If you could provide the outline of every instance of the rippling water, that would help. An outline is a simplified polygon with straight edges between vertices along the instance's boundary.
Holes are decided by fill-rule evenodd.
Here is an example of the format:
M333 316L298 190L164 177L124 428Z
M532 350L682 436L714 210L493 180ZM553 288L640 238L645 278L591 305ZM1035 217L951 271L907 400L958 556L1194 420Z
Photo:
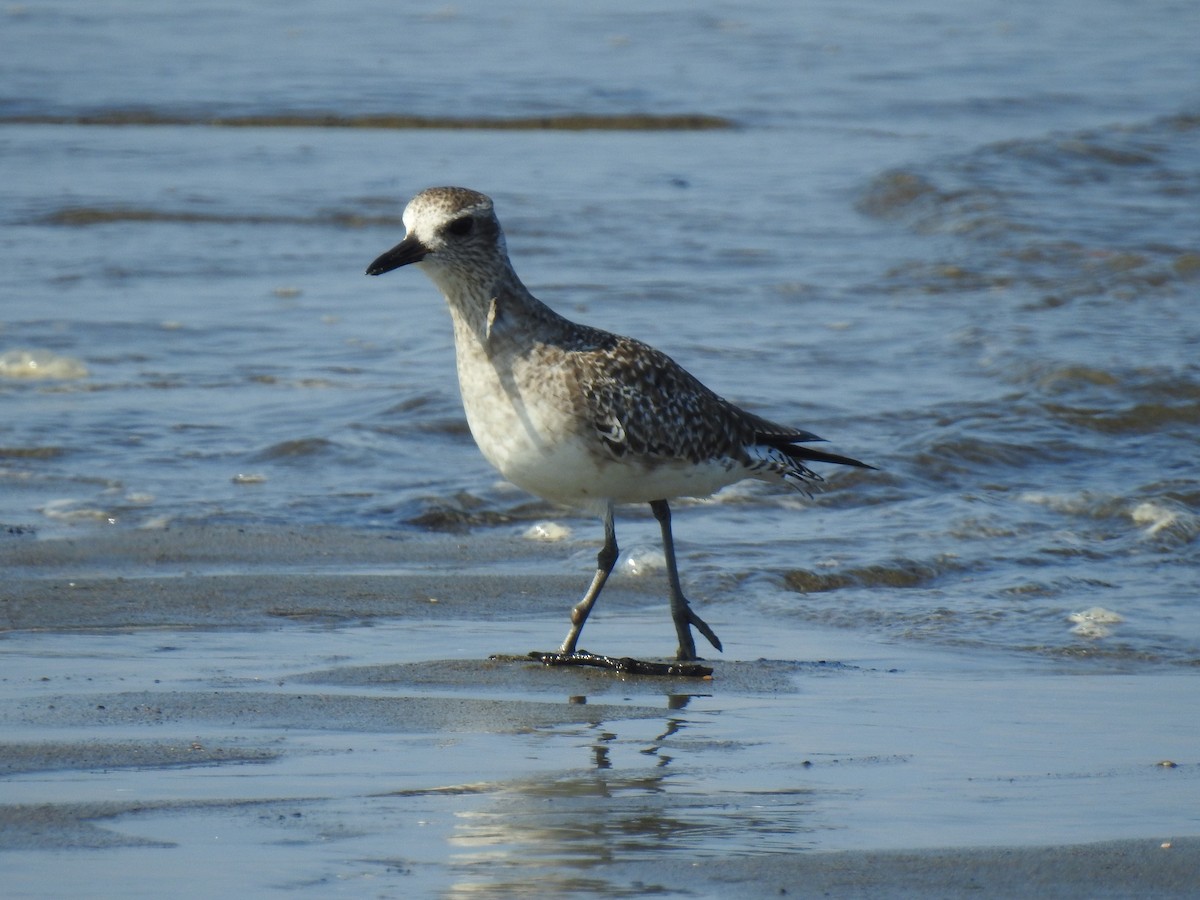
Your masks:
M0 220L0 519L11 531L56 536L88 528L160 527L177 521L334 522L348 527L522 531L534 520L558 519L575 529L568 551L547 550L547 565L587 567L599 526L499 485L468 436L457 398L448 319L430 283L413 271L367 280L364 265L401 237L404 200L428 184L462 183L495 196L517 267L535 293L569 316L656 343L731 400L829 437L834 448L880 465L882 473L835 472L813 501L761 485L738 486L677 516L686 580L714 621L745 606L908 640L1141 665L1200 662L1198 444L1200 440L1200 109L1196 105L1200 16L1194 3L1092 3L1087 14L1043 4L956 3L788 5L620 4L595 11L465 3L395 14L394 4L306 2L275 11L202 2L156 7L103 2L11 5L0 15ZM353 117L398 115L496 119L627 115L716 117L732 126L708 130L351 128ZM653 546L654 524L640 510L620 526L623 547ZM232 128L211 121L256 116Z

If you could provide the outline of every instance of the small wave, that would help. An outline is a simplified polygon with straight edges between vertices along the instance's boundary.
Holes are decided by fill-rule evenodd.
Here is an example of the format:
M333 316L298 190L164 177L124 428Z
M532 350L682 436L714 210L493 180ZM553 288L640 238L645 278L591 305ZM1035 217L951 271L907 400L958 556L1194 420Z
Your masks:
M1172 538L1186 543L1200 534L1200 516L1172 502L1166 501L1144 501L1131 508L1129 515L1134 524L1143 527L1143 535L1147 538Z
M680 131L725 130L736 127L732 120L717 115L691 113L671 114L572 114L522 117L464 117L381 114L349 116L318 112L274 113L235 116L231 115L200 116L140 109L116 109L73 115L36 114L0 116L0 124L64 125L114 127L201 126L232 128L308 128L376 130L449 130Z
M1023 502L1044 507L1061 514L1094 519L1111 519L1123 516L1127 507L1127 499L1114 495L1089 491L1062 493L1039 491L1026 491L1017 496Z
M1088 609L1070 614L1067 618L1073 625L1071 633L1083 638L1095 640L1111 636L1113 632L1113 626L1124 621L1123 617L1117 613L1099 606L1095 606Z
M335 210L322 211L310 216L296 216L202 212L119 206L99 207L71 206L40 216L38 223L64 227L86 227L126 222L143 223L208 224L274 225L281 224L326 227L331 226L355 229L372 227L403 228L403 222L399 216L384 214L365 214L357 211Z
M783 575L785 587L800 593L818 593L850 587L871 587L914 588L927 586L957 567L947 563L929 563L908 559L900 559L881 564L852 568L834 572L820 573L804 569L791 570Z
M448 533L464 533L476 527L494 527L506 525L516 522L544 519L550 506L540 501L527 502L523 497L511 507L499 508L489 500L464 491L449 497L428 497L419 501L419 511L405 519L406 524L430 531Z
M43 446L12 446L8 447L0 446L0 459L26 459L43 460L56 459L66 455L67 451L65 447L51 445Z
M268 479L265 475L254 473L240 473L235 475L231 479L231 483L239 485L257 485L266 483Z
M666 564L664 552L658 546L636 546L627 552L622 553L622 561L620 571L628 576L639 577L656 574L665 570Z
M1046 396L1036 407L1026 407L1026 414L1035 419L1047 418L1084 431L1105 434L1160 434L1174 426L1193 426L1200 423L1200 381L1193 366L1177 370L1161 367L1111 365L1104 368L1089 364L1018 359L1005 365L1001 373L1006 381Z
M528 540L537 542L550 543L561 542L569 539L573 533L569 527L560 523L552 521L545 521L536 523L525 530L523 537Z
M897 223L915 232L957 235L972 243L952 261L914 263L892 269L886 289L940 293L1015 288L1039 298L1025 303L1026 310L1047 310L1087 298L1125 302L1155 295L1178 296L1200 278L1200 253L1188 236L1196 231L1199 187L1193 166L1200 139L1200 116L1182 115L1140 123L984 145L969 152L939 159L930 167L894 169L880 173L862 189L855 205L865 216Z
M0 378L31 380L73 380L87 377L89 373L85 364L76 358L59 355L47 350L16 349L0 354Z
M1049 393L1063 393L1078 389L1105 388L1117 387L1123 382L1120 372L1098 368L1092 365L1069 363L1048 363L1039 360L1020 362L1021 371L1013 375L1012 380L1018 383L1029 384Z
M264 449L255 455L255 459L260 461L285 460L321 456L333 451L336 446L333 441L323 438L302 438L280 442Z
M1142 529L1142 537L1149 539L1189 542L1200 533L1200 517L1181 503L1168 498L1134 501L1122 496L1088 491L1061 493L1030 491L1019 495L1020 501L1041 506L1063 515L1099 521L1130 522Z
M1050 415L1075 427L1110 435L1123 434L1160 434L1166 427L1180 425L1194 426L1200 424L1200 399L1194 401L1176 404L1160 402L1137 403L1118 409L1056 404L1046 404L1045 409Z
M967 185L955 188L939 188L929 178L910 170L897 169L886 171L875 177L862 192L855 207L865 215L875 218L903 222L919 232L951 232L961 234L980 234L1015 229L1016 225L1002 216L1003 195L995 190Z
M117 520L115 514L110 510L93 505L87 502L71 498L65 498L47 502L40 508L40 512L49 519L66 523L98 522L108 524L115 524Z
M913 454L912 461L928 476L937 479L964 473L978 473L991 467L1018 468L1045 463L1048 451L1044 448L1033 449L1028 443L1007 442L992 438L959 434L928 443L923 449Z
M1043 232L1046 218L1065 212L1078 219L1080 210L1070 203L1060 210L1063 188L1077 201L1079 184L1102 185L1106 188L1086 195L1104 206L1120 203L1127 214L1157 220L1163 213L1157 205L1128 206L1126 192L1138 197L1148 192L1185 203L1195 184L1190 172L1191 144L1200 134L1200 116L1179 115L1136 124L988 144L962 155L940 160L936 175L909 169L888 170L875 177L862 192L856 205L863 213L877 218L903 220L918 229L965 233L992 232L995 225L1014 232ZM1117 267L1139 266L1141 259L1121 257ZM1128 219L1119 216L1123 234L1128 233Z

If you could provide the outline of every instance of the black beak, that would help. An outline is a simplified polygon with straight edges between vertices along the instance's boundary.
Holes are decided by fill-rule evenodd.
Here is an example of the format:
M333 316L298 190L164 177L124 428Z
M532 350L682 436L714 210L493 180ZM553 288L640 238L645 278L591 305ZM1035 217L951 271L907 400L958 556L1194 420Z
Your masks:
M375 259L366 270L366 274L374 276L386 273L402 266L421 261L430 252L414 235L409 234L398 244Z

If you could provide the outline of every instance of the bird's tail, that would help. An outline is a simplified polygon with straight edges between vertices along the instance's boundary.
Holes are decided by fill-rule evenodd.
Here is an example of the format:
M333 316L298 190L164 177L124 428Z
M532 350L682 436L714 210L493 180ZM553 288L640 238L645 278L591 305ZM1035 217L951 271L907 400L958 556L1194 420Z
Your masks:
M797 461L810 461L837 464L868 469L876 469L876 467L853 458L816 449L796 443L774 445L783 453Z

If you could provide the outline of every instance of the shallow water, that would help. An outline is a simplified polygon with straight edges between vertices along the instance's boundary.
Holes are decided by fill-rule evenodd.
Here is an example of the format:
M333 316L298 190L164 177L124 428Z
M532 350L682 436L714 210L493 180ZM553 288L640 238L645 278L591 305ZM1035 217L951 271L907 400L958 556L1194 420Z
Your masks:
M1075 843L1134 836L1168 842L1195 829L1195 806L1185 801L1197 777L1189 676L1173 671L1071 678L1044 664L1016 667L1002 654L979 654L966 673L959 653L899 648L784 620L765 634L760 621L733 622L726 636L733 646L755 645L765 659L715 663L715 680L618 678L609 673L482 661L496 647L521 647L554 618L513 612L490 621L456 617L449 602L431 617L301 622L247 630L256 604L240 600L230 578L225 628L149 627L23 634L0 643L4 661L1 833L8 890L17 898L87 893L99 878L119 884L127 896L209 896L220 887L257 895L372 896L745 896L749 889L726 870L732 859L758 859L757 888L788 884L790 895L815 896L803 874L812 853L906 848L1051 846L1070 857ZM662 611L629 607L629 579L616 578L621 613L602 616L593 637L651 654ZM683 880L668 867L682 859L697 873ZM800 867L772 883L780 860ZM838 662L810 661L826 651Z
M689 592L719 620L756 608L897 640L1115 661L1131 670L1200 660L1200 614L1196 610L1200 312L1200 112L1195 105L1198 12L1192 3L1092 4L1086 17L1067 7L979 3L819 5L798 13L786 4L592 12L460 4L396 18L382 2L344 9L317 1L281 12L199 3L150 11L118 3L12 5L0 30L0 142L4 236L0 243L0 523L51 538L97 528L153 528L181 522L331 523L351 528L525 531L532 520L561 519L574 538L546 548L547 565L586 575L599 526L500 486L471 443L458 406L447 317L431 285L412 270L367 280L364 265L399 238L404 200L428 184L463 183L495 195L517 268L537 294L568 315L656 343L726 396L772 418L810 428L882 472L834 473L813 501L758 485L732 488L714 503L682 504L676 525ZM695 132L417 130L79 125L81 116L149 111L189 123L224 115L416 114L496 117L700 113L728 118L733 129ZM653 559L654 523L639 510L618 525L622 546Z

